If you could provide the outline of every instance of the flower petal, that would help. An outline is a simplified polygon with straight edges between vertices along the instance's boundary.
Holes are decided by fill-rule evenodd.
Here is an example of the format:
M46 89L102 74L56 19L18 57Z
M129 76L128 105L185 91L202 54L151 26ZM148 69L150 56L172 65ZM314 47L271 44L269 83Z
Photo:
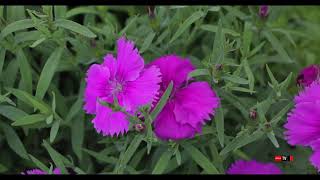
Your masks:
M166 105L155 120L154 123L155 130L154 131L157 137L164 140L170 140L168 139L175 140L180 140L182 139L193 138L196 133L201 131L201 125L198 126L197 129L194 128L188 124L183 125L177 122L173 111L174 107L174 103L170 102L166 104Z
M282 173L280 169L275 165L271 163L261 163L254 160L249 161L239 160L232 164L231 167L227 170L227 174L280 174Z
M211 88L207 82L195 82L190 84L186 87L178 90L177 91L174 96L174 101L175 105L174 110L176 121L182 124L188 124L195 128L200 124L204 124L205 120L209 120L211 119L209 115L214 115L216 109L219 105L219 99Z
M309 159L313 166L315 166L319 171L320 169L320 150L318 150L314 152L313 153L310 158L311 159Z
M87 113L95 114L96 110L96 102L98 97L102 97L106 95L108 91L107 88L107 82L109 78L110 74L108 68L102 66L97 64L92 64L87 72L87 76L86 80L87 84L85 89L84 98L85 103L84 108Z
M163 56L155 60L148 65L149 66L155 65L160 68L160 71L162 75L162 83L161 89L165 90L171 81L173 81L174 85L174 87L178 87L186 80L189 73L195 69L194 67L189 60L190 59L184 59L178 56L174 55L166 55L168 56Z
M144 61L142 57L140 55L137 49L138 48L134 48L134 44L132 41L128 41L123 37L117 41L117 72L116 76L119 81L132 81L136 79L137 79L140 73L144 67Z
M123 100L119 101L120 105L124 107L127 111L136 111L136 110L139 106L143 106L152 103L156 97L157 94L160 87L159 83L161 82L160 72L159 68L155 67L155 65L143 70L139 78L133 81L127 82L124 88L123 92L121 92L121 94L122 98L118 98Z
M115 58L114 58L112 54L107 54L104 58L103 66L105 66L109 69L110 73L110 79L113 80L115 79L115 77L117 70L117 62Z
M117 136L121 133L122 134L126 133L129 129L129 120L128 122L127 117L124 113L120 112L113 112L112 109L97 103L97 111L96 116L92 121L97 132L100 133L100 132L105 136L109 135L112 136L116 134Z

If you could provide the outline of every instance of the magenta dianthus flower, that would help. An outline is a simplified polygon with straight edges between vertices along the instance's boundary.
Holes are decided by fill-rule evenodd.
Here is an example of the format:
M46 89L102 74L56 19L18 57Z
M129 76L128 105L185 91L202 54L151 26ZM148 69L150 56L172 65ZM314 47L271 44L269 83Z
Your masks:
M289 112L288 115L287 122L284 127L288 130L285 133L285 134L289 144L291 145L295 145L310 146L312 142L320 138L320 83L315 82L301 92L294 98L295 105L294 109Z
M308 86L314 81L319 79L320 73L320 66L318 65L310 65L301 70L301 71L298 76L296 80L297 84L304 87Z
M167 140L177 140L191 138L197 133L201 132L202 127L205 123L206 120L210 120L210 114L214 115L215 111L219 104L219 99L211 88L207 82L192 82L188 84L188 74L195 69L188 59L183 59L174 55L169 55L158 58L149 65L155 65L160 68L162 78L162 82L160 85L160 91L159 96L160 98L172 80L173 84L173 88L169 100L154 122L155 133L160 139Z
M320 84L317 80L311 84L311 85L307 87L295 97L294 102L295 100L295 106L293 110L288 114L287 123L283 126L287 129L285 133L287 141L290 145L294 145L311 146L314 152L310 159L311 163L320 170L320 92Z
M272 163L264 163L258 162L254 160L249 161L239 160L232 164L229 168L226 173L229 174L248 174L246 175L253 174L282 174L281 170L275 165Z
M24 173L21 174L30 175L43 175L48 174L48 173L39 169L31 169L33 170L28 170ZM52 172L52 174L61 174L61 172L59 168L55 168Z
M101 104L98 100L113 104L116 97L120 107L130 114L132 114L137 111L139 107L150 104L154 101L158 92L159 86L161 79L160 74L160 70L154 66L148 68L144 68L144 61L135 47L133 41L126 41L125 38L120 38L117 42L117 56L115 59L112 54L107 54L104 58L103 64L92 64L88 71L86 81L87 83L84 96L85 103L84 108L87 113L96 114L96 116L92 121L97 132L102 132L103 135L115 135L123 134L129 130L129 123L127 115L121 111L115 112L112 109Z

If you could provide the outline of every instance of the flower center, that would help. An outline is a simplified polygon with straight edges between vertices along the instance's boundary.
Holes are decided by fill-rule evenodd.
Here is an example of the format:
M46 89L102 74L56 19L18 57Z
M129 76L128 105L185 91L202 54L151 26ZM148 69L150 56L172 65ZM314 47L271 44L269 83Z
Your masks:
M123 87L123 85L117 81L113 81L111 84L112 89L112 93L113 95L117 95L118 93L122 91Z

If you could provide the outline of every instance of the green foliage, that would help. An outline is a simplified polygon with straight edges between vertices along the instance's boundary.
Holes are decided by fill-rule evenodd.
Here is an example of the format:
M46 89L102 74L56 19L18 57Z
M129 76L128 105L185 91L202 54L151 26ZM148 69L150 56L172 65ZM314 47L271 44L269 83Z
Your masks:
M293 149L287 144L283 136L286 114L293 106L292 100L299 90L294 81L300 69L308 64L319 64L319 7L311 7L271 6L269 15L265 18L258 17L258 6L155 6L155 17L149 17L146 7L132 6L80 6L76 7L58 6L0 6L0 150L0 173L19 173L27 169L38 168L48 172L54 167L58 167L66 174L71 167L77 174L96 173L124 173L137 174L141 173L154 174L170 173L179 174L223 174L236 159L255 159L265 162L273 161L273 155L292 153L296 159L293 163L277 164L285 173L317 173L309 162L310 149L300 147ZM152 123L168 101L173 90L172 82L160 99L160 103L149 113L151 106L140 107L145 119L146 130L138 133L131 125L129 133L123 136L111 137L97 134L91 122L93 116L84 114L83 105L83 95L85 84L86 72L91 63L101 63L106 53L116 53L115 44L117 39L123 35L134 41L147 64L162 55L173 54L189 58L197 68L188 75L188 80L208 81L219 97L221 103L214 116L203 128L203 132L191 139L174 142L167 142L157 139L152 128ZM253 119L248 116L251 110L257 110L257 118ZM140 123L138 119L131 118L132 122Z

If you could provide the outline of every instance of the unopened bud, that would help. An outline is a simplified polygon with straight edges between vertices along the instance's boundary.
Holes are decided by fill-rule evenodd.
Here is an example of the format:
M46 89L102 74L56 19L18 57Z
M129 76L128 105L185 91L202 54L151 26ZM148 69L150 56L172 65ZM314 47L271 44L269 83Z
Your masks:
M267 5L263 5L259 7L259 16L263 18L267 17L269 12L269 7Z
M217 71L221 71L223 69L223 65L221 64L217 64L216 63L215 68Z
M255 120L257 117L257 111L254 109L250 111L249 114L250 119Z
M148 14L150 18L154 18L155 16L155 11L154 13L155 7L156 6L147 6Z
M137 132L143 132L145 128L145 125L143 124L135 124L134 127Z

